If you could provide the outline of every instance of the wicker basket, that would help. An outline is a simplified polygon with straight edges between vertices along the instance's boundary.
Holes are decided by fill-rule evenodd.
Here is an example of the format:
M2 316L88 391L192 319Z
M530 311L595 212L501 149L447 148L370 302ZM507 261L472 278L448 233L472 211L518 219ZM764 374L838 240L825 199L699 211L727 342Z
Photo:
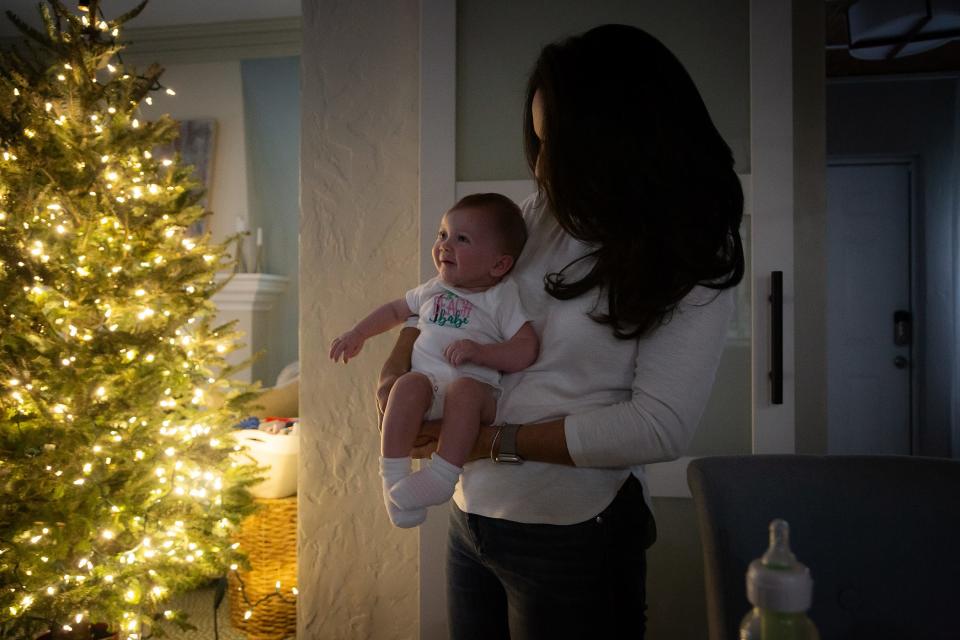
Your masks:
M251 569L247 571L229 572L230 621L235 628L247 634L249 640L280 640L296 635L296 603L290 589L296 585L297 545L297 496L278 499L257 499L258 510L242 522L237 540L240 544L240 549L248 555ZM259 600L276 593L277 580L281 583L283 597L275 596L256 604ZM251 617L244 620L244 613L252 609Z

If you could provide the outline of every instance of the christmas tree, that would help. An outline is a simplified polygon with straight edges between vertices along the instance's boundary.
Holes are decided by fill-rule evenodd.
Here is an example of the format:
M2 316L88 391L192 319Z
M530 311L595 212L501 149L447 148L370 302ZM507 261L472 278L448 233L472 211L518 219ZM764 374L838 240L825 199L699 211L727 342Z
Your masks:
M246 487L255 480L255 468L234 462L231 428L253 389L232 383L224 357L235 345L230 326L213 328L215 273L231 265L225 245L214 245L208 236L191 237L189 229L207 213L197 204L202 194L189 168L155 151L171 144L178 125L167 116L149 122L139 117L140 105L164 94L158 65L139 72L122 64L119 29L147 4L107 21L93 0L87 13L73 12L57 1L40 7L45 30L37 31L8 13L26 37L26 44L0 53L0 583L0 638L35 638L37 633L85 630L90 623L103 622L129 640L162 633L164 619L183 620L163 604L173 595L198 586L242 560L230 537L253 505Z

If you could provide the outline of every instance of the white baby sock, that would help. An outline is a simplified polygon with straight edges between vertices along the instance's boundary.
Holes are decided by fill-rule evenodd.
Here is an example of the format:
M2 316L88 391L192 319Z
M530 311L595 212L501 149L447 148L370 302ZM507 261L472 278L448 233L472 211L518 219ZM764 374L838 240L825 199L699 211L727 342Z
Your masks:
M430 463L424 468L407 476L393 485L389 492L389 498L396 505L402 509L411 510L444 503L452 497L458 479L463 469L450 463L436 453L432 454Z
M397 483L411 474L411 457L393 458L386 458L380 457L380 472L383 482L383 495L386 508L389 518L394 525L401 528L410 528L418 526L426 520L427 512L425 508L405 510L400 508L392 502L389 496L390 489Z

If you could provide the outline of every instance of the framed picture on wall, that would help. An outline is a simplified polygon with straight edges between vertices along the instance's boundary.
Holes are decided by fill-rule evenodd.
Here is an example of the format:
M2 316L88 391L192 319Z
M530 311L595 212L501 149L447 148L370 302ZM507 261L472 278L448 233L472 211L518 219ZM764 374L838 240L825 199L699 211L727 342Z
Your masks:
M179 153L181 164L194 166L194 178L203 186L204 194L198 204L208 210L211 199L217 127L215 119L185 119L179 122L179 135L172 145L159 148L158 152ZM209 229L209 219L205 218L192 225L188 231L188 235L201 235Z

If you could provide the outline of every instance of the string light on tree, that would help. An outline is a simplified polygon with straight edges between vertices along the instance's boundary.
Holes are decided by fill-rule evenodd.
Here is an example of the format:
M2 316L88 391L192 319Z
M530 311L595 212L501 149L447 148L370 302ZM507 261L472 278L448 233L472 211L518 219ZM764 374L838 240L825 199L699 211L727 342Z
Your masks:
M165 622L182 623L185 617L164 604L170 597L222 575L243 558L230 536L253 505L245 487L255 480L254 469L232 459L231 427L240 417L235 408L251 398L253 391L226 378L232 372L223 359L236 338L230 328L213 329L209 299L215 291L214 273L231 265L226 247L187 233L203 215L199 186L178 159L154 152L175 137L178 125L167 116L148 120L139 108L154 95L168 99L176 93L160 84L162 68L133 69L121 61L120 27L141 12L145 3L116 18L103 15L97 0L89 0L76 12L56 0L40 7L45 29L37 30L12 17L32 46L0 53L0 352L0 588L0 638L32 638L55 629L76 634L103 620L125 640L141 640Z

